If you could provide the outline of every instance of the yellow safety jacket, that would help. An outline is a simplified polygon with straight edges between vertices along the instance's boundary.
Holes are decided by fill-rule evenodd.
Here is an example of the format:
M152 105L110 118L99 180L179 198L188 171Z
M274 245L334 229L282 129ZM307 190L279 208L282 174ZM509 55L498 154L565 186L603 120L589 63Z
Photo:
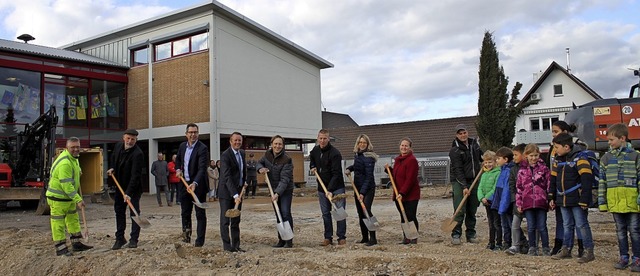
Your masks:
M72 201L75 203L82 201L82 198L78 192L80 185L80 177L81 171L78 160L69 153L68 150L64 150L55 160L51 170L51 176L46 194L46 197L55 201Z

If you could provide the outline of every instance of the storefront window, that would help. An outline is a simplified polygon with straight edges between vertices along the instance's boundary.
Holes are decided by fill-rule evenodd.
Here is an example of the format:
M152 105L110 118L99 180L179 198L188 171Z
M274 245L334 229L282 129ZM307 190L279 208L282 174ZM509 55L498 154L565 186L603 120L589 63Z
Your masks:
M111 82L99 80L92 80L91 85L91 106L90 125L92 128L109 129L125 129L125 84L121 83Z
M40 114L40 93L41 89L40 85L41 73L37 72L0 67L0 91L1 95L0 102L0 122L8 122L11 118L10 109L13 114L13 120L17 123L32 123Z

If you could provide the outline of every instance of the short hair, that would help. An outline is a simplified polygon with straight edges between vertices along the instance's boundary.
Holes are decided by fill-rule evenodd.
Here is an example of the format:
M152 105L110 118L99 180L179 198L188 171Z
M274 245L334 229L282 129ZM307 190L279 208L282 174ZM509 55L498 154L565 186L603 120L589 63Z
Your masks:
M233 135L237 135L241 136L242 139L243 137L243 135L239 132L235 131L237 132L234 132L230 135L229 140L231 140L231 137L235 136Z
M404 137L400 140L400 144L403 142L401 141L405 141L409 142L409 146L412 147L412 140L408 137Z
M524 154L527 155L534 152L540 153L540 149L539 148L536 144L532 143L530 143L525 147Z
M199 130L198 124L197 126L195 123L190 123L188 124L187 125L185 131L189 131L187 130L191 127L194 127Z
M488 150L486 151L485 151L482 157L483 161L487 161L492 160L492 161L496 159L496 153L492 151Z
M496 155L497 157L501 157L507 159L508 162L511 162L513 159L513 151L507 147L502 147L496 151Z
M329 130L322 128L324 129L320 129L318 133L319 134L324 134L328 136L329 136Z
M566 146L573 147L574 143L573 141L573 137L570 134L566 133L560 133L555 138L554 137L552 141L554 144L558 144L562 146Z
M607 134L619 138L625 137L628 138L629 131L627 126L626 125L621 123L617 123L609 127L607 131Z
M283 144L284 144L285 141L283 137L279 135L276 135L272 137L270 141L270 145L271 144L276 140L274 139L278 139L278 138L282 140Z
M69 137L66 142L67 147L70 143L80 143L80 139L77 137Z
M573 124L570 125L564 121L558 120L560 121L557 121L552 124L553 126L557 126L561 131L571 133L575 131L576 130L576 126Z
M512 151L520 153L524 153L526 146L526 144L522 143L519 144L514 147L513 147Z
M370 141L370 138L365 134L360 134L356 140L353 151L355 153L359 152L359 149L358 144L360 140L361 139L365 139L365 140L367 143L367 147L365 151L372 151L373 149L373 147Z

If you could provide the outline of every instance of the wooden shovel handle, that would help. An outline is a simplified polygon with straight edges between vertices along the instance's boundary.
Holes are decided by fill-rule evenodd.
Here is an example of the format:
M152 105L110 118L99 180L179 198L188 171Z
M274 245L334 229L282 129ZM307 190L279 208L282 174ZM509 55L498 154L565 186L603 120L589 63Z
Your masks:
M369 216L368 211L365 204L364 204L363 200L360 199L360 193L359 193L355 184L350 174L348 175L347 175L350 181L353 188L358 201L359 201L360 204L364 214L365 214L366 218L369 219Z
M179 177L186 188L187 192L192 195L192 196L196 202L200 203L199 199L197 197L194 192L189 189L189 186L186 181L182 176L179 176Z
M394 192L396 196L397 197L399 194L399 193L396 186L395 181L389 167L387 165L386 169L390 178ZM402 200L399 200L396 198L396 202L399 204L403 218L405 222L408 222L408 219L407 219L405 210L403 205Z
M318 174L317 169L314 173L319 183L324 191L325 195L327 195L328 199L332 202L332 196L328 196L328 191L325 185L322 180Z
M245 183L242 188L241 193L240 191L239 197L241 200L241 202L244 195L246 188L248 185ZM234 207L234 209L238 209L240 203L236 203Z
M272 200L272 203L276 211L276 213L277 217L280 222L283 222L281 216L279 207L276 201ZM269 178L269 177L266 173L265 175L265 180L269 190L271 197L272 199L274 195L274 194Z
M482 169L481 169L474 180L470 188L469 187L470 193L466 195L465 195L459 204L454 213L452 217L452 220L456 217L459 212L461 211L462 207L468 198L471 194L471 192L479 180L483 172Z
M124 199L125 197L126 199L126 195L124 191L121 187L119 183L113 174L112 172L111 176L115 183L121 193ZM133 211L136 216L139 216L136 210L128 198L126 201L131 210Z

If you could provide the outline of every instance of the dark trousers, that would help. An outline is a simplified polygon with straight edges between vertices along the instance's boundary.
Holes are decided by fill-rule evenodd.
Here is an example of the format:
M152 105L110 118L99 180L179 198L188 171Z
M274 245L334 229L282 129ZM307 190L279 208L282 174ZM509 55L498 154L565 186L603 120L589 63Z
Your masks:
M502 245L503 236L502 229L501 218L497 210L491 208L489 202L489 206L485 206L487 216L487 220L489 225L489 244L494 245Z
M287 190L281 195L279 195L278 199L276 203L277 203L281 213L282 219L282 221L287 222L288 222L292 230L293 230L293 221L291 212L291 208L293 195L293 190ZM279 233L278 234L278 240L282 240ZM277 222L280 223L280 221ZM275 207L274 210L275 212Z
M460 237L462 234L462 224L464 223L466 229L465 234L466 238L476 238L476 232L475 228L476 224L476 217L477 208L479 205L479 201L477 197L477 185L471 192L470 196L468 197L459 213L458 213L454 219L457 221L457 225L452 232L451 237ZM463 198L463 189L461 185L456 182L452 182L453 198L453 202L454 210L456 210L458 206L461 202ZM473 179L469 180L467 179L468 183L472 183Z
M186 193L186 189L183 183L180 182L176 184L177 194L176 200L178 204L181 204L182 199L185 193Z
M403 207L404 207L406 216L407 216L407 220L412 221L413 221L415 225L417 230L419 231L419 224L417 220L417 209L419 201L420 200L414 200L412 201L402 201ZM401 212L400 205L399 205L397 200L394 201L399 212ZM405 219L401 216L401 222L405 224Z
M205 209L200 208L194 205L193 198L190 193L186 192L186 187L184 192L181 198L181 208L182 228L183 232L186 231L190 231L192 228L192 212L195 207L195 214L197 222L197 226L196 230L197 236L195 241L195 245L203 246L205 239L207 218ZM206 202L206 193L204 194L195 194L201 202Z
M248 176L246 180L248 187L247 186L247 191L245 195L245 197L248 197L250 191L252 196L255 196L257 187L257 180L256 176Z
M618 240L618 244L620 256L629 256L629 236L631 241L632 256L640 257L640 213L612 213L614 220L616 224L616 231Z
M156 185L156 190L157 200L158 204L162 204L161 195L161 191L164 193L167 201L167 204L172 201L170 201L168 186L166 185Z
M229 251L240 248L240 230L239 226L241 218L241 216L234 218L229 218L225 216L226 211L234 208L235 204L234 199L225 199L219 198L220 210L220 232L221 238L223 245L223 249ZM242 210L242 202L237 209Z
M366 226L363 221L366 217L364 211L360 202L354 192L355 203L359 219L359 223L362 235L363 240L369 240L369 232ZM370 189L367 193L363 195L364 197L363 202L369 217L373 216L371 209L372 204L375 196L375 189Z
M128 206L123 197L121 193L116 193L114 201L114 209L116 217L116 231L115 236L117 240L125 240L124 233L126 229L126 210ZM131 225L130 240L136 242L137 242L139 237L140 231L140 226L131 218ZM138 213L140 215L140 208L139 206L140 196L133 196L130 201ZM134 216L133 211L129 210L130 214L130 217Z
M169 202L173 202L174 200L174 196L175 194L176 202L179 202L180 197L177 192L178 185L182 185L179 183L169 183L169 191L170 195Z

